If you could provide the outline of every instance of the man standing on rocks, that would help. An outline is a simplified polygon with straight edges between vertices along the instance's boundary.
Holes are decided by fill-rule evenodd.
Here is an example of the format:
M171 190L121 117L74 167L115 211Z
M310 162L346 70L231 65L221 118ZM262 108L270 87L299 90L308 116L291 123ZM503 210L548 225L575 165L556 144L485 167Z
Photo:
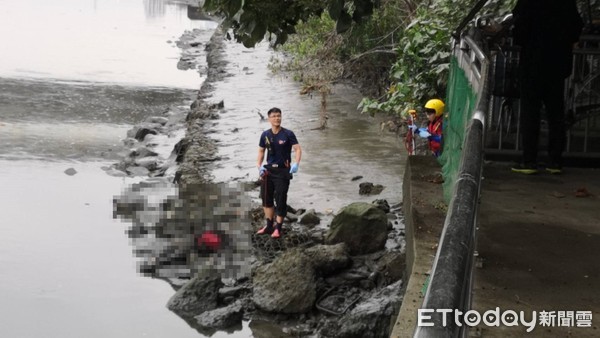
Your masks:
M302 153L301 148L294 133L290 130L281 127L282 114L280 109L273 107L268 112L268 119L271 124L271 128L263 132L260 137L257 161L257 165L261 179L261 194L266 221L266 225L257 232L257 234L269 234L274 238L279 238L282 233L282 224L287 212L287 195L292 174L297 172ZM293 164L290 157L293 149L295 156L295 161ZM267 152L266 164L264 164L265 149Z

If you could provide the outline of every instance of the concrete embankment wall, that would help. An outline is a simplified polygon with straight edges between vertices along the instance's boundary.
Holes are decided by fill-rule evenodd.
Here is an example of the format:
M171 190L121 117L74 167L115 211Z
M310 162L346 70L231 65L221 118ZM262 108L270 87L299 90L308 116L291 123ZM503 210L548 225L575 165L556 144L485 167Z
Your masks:
M423 302L423 292L436 252L446 213L441 182L441 168L434 156L409 156L403 184L403 203L405 216L406 238L407 245L406 254L407 264L405 280L407 282L404 298L398 316L393 323L391 337L398 338L412 337L417 323L417 310Z

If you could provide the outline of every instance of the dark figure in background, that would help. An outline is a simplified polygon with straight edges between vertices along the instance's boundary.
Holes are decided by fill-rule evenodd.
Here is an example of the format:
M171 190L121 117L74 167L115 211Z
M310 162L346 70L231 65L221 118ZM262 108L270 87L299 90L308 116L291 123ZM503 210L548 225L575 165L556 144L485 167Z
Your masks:
M520 65L519 72L520 86L521 120L520 118L523 149L522 162L511 170L523 174L537 174L537 162L541 107L544 105L549 126L548 154L550 162L545 169L552 174L562 174L562 153L565 147L566 135L564 94L565 80L572 72L572 49L582 31L583 23L577 9L575 0L518 0L513 12L514 20L514 43L521 47Z

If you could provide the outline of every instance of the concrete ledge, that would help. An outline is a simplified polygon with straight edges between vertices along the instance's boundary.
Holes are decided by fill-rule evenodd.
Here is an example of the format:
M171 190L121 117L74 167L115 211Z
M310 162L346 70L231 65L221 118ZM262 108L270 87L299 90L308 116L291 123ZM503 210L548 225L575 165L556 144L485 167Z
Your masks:
M423 299L422 291L433 262L446 215L445 205L443 201L442 185L440 181L441 175L441 167L435 158L431 156L409 156L403 184L403 204L405 217L406 237L407 247L406 251L407 269L404 280L407 281L405 295L398 316L393 324L391 336L395 338L399 337L404 338L412 336L417 324L417 310L422 305Z

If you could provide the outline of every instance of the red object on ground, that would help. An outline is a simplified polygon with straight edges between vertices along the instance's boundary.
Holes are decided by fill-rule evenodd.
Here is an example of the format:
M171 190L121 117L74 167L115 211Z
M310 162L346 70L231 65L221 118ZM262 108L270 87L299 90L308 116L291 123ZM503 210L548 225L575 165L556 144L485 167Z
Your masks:
M278 238L280 237L280 233L279 229L276 228L271 235L272 238Z
M221 240L218 234L209 231L205 231L201 236L197 238L197 243L199 248L203 246L213 251L216 251L220 248L221 244Z

